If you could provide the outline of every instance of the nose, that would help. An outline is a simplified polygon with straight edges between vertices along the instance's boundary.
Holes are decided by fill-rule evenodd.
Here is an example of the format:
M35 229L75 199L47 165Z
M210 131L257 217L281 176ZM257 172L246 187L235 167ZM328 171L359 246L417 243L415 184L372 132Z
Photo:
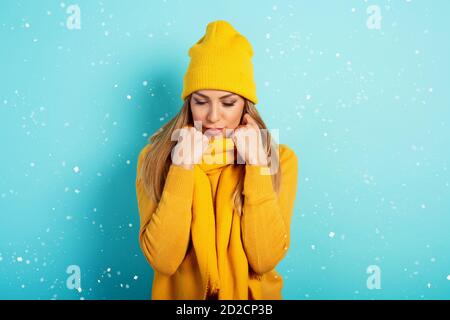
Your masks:
M208 117L207 117L209 122L213 123L218 121L219 119L220 121L219 106L216 104L218 103L212 103L210 108L209 110Z

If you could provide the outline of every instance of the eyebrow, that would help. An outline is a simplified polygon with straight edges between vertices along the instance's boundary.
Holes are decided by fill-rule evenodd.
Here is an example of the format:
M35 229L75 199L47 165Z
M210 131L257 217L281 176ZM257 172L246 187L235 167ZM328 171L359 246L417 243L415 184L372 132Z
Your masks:
M237 94L231 93L226 95L225 95L219 98L219 99L223 99L224 98L236 95ZM196 92L194 94L202 96L204 98L209 99L209 97L200 93Z

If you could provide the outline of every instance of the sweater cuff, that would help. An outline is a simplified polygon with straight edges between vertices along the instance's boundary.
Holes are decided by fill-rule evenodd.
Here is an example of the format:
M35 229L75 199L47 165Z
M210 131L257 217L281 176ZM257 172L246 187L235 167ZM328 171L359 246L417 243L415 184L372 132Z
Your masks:
M272 180L272 175L267 174L263 174L271 169L267 166L252 165L246 164L245 168L246 174L245 172L244 185L243 192L246 198L252 203L257 200L265 198L273 194L274 192Z
M194 180L194 169L186 169L182 167L171 164L166 178L164 190L172 195L174 195L183 198L187 198L191 199L193 194Z

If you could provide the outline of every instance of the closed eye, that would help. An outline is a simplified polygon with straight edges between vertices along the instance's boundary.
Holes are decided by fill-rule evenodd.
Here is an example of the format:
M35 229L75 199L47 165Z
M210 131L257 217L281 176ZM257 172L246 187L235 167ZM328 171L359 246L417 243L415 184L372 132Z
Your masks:
M196 100L198 99L194 99L194 102L197 104L202 105L206 103L207 102Z
M208 102L204 101L200 101L194 98L194 100L195 104L202 105L206 104ZM235 106L234 105L236 101L232 101L234 102L227 103L223 102L223 105L229 107Z
M225 103L224 101L223 105L230 107L235 105L233 104L237 101L235 101L230 103Z

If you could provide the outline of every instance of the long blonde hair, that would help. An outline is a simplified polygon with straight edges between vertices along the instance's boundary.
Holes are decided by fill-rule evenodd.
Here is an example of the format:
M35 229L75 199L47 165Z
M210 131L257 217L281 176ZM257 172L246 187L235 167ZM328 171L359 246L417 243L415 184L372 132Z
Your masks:
M165 182L171 163L171 152L177 143L177 141L172 141L171 137L174 130L180 129L186 125L193 125L193 120L190 105L190 99L191 95L186 97L180 111L149 138L150 149L143 158L139 170L140 176L147 194L155 203L159 202L164 188ZM263 144L266 152L269 158L269 168L273 160L279 163L278 152L273 152L278 146L272 139L270 132L267 131L267 139L263 139ZM244 109L242 115L248 113L257 122L259 129L268 129L252 102L244 98L245 102ZM233 194L234 204L239 214L241 214L243 205L243 192L244 177L242 176L237 185ZM278 167L275 174L271 175L275 192L279 194L281 179L281 173Z

